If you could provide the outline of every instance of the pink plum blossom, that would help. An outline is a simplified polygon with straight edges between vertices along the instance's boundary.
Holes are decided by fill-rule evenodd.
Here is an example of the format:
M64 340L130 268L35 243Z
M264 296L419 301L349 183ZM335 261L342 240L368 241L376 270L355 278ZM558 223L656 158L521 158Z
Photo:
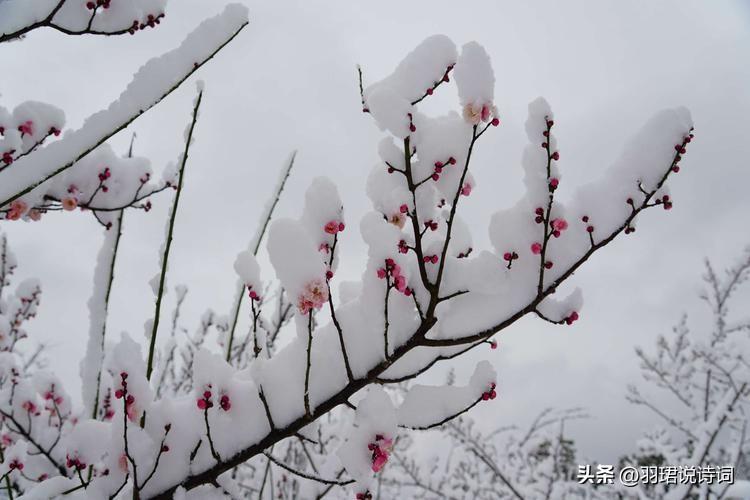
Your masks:
M321 279L314 279L305 285L304 289L298 298L298 308L301 314L307 314L313 309L320 309L328 299L328 291L325 282Z

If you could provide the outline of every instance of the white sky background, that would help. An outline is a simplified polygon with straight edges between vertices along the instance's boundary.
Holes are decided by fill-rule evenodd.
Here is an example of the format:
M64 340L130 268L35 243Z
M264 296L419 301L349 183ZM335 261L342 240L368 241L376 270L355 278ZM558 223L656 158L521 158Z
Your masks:
M671 186L675 209L644 214L634 235L621 238L594 257L570 282L584 289L585 302L581 320L572 327L555 327L529 317L500 335L500 350L481 349L455 363L461 382L479 359L489 358L499 371L500 400L480 406L473 415L488 428L528 420L544 407L587 406L593 419L569 426L583 453L607 462L632 449L637 436L657 421L624 401L625 385L639 377L633 347L652 345L658 333L666 333L682 312L696 308L704 255L725 264L750 242L748 227L750 167L746 152L750 127L750 2L735 1L397 2L297 1L250 2L251 24L242 35L199 74L208 87L186 175L186 185L171 260L169 285L184 283L190 287L183 324L192 331L205 308L227 312L236 281L231 265L254 231L258 215L290 150L299 149L297 164L277 214L298 216L305 187L317 175L329 175L339 184L349 224L342 241L342 263L336 279L358 277L366 253L356 222L370 207L363 190L381 135L371 118L360 111L355 65L362 63L366 82L384 77L417 42L434 33L446 33L459 45L474 39L485 45L495 64L497 103L504 123L483 137L472 164L478 187L460 208L474 230L475 248L489 248L486 225L495 209L512 205L522 193L521 156L527 103L542 94L554 109L564 177L561 196L607 167L626 139L660 108L685 104L693 112L697 137ZM0 102L8 108L28 99L52 102L65 110L71 128L118 96L138 67L150 57L171 49L203 18L218 12L226 1L171 0L163 26L129 38L71 38L47 31L35 31L24 42L0 45ZM45 291L39 315L30 328L31 335L51 344L51 365L68 383L68 391L80 399L76 372L85 347L93 262L103 236L92 217L78 213L48 215L40 224L2 223L19 260L19 276L39 276ZM109 328L113 339L123 329L143 340L143 322L153 314L153 298L148 282L156 272L168 197L161 194L152 213L128 212L118 265ZM182 133L189 119L195 86L187 85L135 123L137 154L150 157L157 172L182 150ZM436 114L458 107L454 89L441 87L425 109ZM129 135L123 132L113 143L124 151ZM164 313L170 315L175 293L170 293ZM431 379L442 382L446 365ZM264 279L273 278L272 268L265 266Z

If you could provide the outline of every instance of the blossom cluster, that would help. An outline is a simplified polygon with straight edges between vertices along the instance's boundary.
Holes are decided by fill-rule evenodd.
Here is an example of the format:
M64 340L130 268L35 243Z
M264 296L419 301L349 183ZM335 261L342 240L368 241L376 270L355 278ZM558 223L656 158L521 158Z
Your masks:
M379 279L385 279L398 291L407 296L412 295L412 290L407 285L406 277L402 274L400 265L390 258L384 260L384 266L378 269L376 273Z
M381 434L377 434L374 439L374 441L368 444L368 449L372 454L372 471L376 473L381 471L384 466L388 462L389 456L393 446L393 440Z

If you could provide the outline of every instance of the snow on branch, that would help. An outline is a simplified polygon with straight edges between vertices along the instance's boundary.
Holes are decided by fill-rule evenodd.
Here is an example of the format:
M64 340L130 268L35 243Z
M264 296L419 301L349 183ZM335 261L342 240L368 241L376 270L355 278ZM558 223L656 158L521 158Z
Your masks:
M158 25L163 17L166 0L4 0L0 5L0 43L19 39L35 29L47 27L69 35L110 35L133 34L140 30Z
M496 397L496 373L488 361L482 361L476 368L468 385L464 387L450 386L432 386L416 385L410 388L398 409L398 420L400 426L417 430L425 430L440 426L468 411L481 401L487 401Z
M136 74L124 92L107 109L90 116L80 129L66 133L60 140L14 162L0 174L0 206L5 206L25 195L41 184L68 169L153 107L179 87L184 81L236 37L247 24L248 15L245 7L235 4L225 7L224 12L204 22L188 35L179 47L146 63Z

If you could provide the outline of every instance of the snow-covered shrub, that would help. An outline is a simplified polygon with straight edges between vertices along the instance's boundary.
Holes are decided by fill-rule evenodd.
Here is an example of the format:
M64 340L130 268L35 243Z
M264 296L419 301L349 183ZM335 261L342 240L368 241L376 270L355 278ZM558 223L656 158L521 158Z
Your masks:
M750 349L750 320L745 306L747 287L742 287L750 277L750 247L739 260L723 272L719 274L708 260L703 278L706 285L701 297L709 308L712 320L710 330L704 331L690 327L685 315L670 334L659 336L652 354L639 347L636 352L640 360L644 383L628 386L628 401L659 417L662 425L647 434L638 442L638 453L623 458L622 463L629 465L683 465L691 467L702 467L730 465L736 467L737 478L747 480L746 460L750 451L750 366L748 356ZM665 499L689 498L697 493L703 498L724 498L730 485L716 481L703 483L643 485L630 492L634 498ZM740 305L738 314L729 313Z

